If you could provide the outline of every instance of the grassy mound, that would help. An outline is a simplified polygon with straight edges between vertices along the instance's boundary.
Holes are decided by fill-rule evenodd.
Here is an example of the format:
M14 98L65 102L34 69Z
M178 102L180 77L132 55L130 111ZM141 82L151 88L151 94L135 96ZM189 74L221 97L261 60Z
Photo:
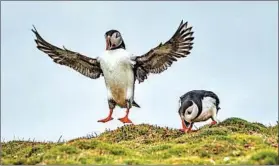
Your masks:
M229 118L217 125L211 126L207 125L201 128L199 131L187 134L182 133L177 129L173 129L165 127L154 126L146 124L122 126L112 131L107 131L97 136L90 136L76 139L61 143L45 143L26 141L13 141L2 143L2 164L211 164L273 164L278 164L278 125L267 127L259 123L253 123L237 118Z
M142 124L138 125L127 125L119 128L113 131L107 131L101 134L98 139L103 141L110 142L130 141L133 140L134 142L143 143L147 143L170 140L179 137L183 135L183 133L178 130L156 126L154 126L146 124Z

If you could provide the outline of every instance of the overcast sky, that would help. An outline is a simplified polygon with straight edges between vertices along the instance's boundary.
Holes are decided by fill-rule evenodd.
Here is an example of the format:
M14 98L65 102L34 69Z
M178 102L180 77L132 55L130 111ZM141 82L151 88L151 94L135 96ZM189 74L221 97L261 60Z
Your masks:
M96 121L108 115L108 106L104 79L92 80L67 67L55 64L47 55L37 49L34 40L34 36L31 29L34 24L44 39L57 46L77 51L91 57L99 56L105 48L104 34L107 30L116 29L122 33L128 50L137 55L141 55L150 49L167 40L172 36L182 19L189 22L193 26L194 34L194 46L192 52L187 58L181 59L160 75L150 75L144 83L136 84L135 100L142 108L132 108L130 118L135 124L146 123L177 128L181 127L180 119L178 115L178 101L179 97L190 90L197 89L211 90L217 94L221 101L221 109L217 117L221 120L231 117L238 117L267 124L274 124L278 118L278 10L278 2L170 2L76 2L6 2L1 2L1 138L7 140L18 138L57 141L61 134L63 139L70 139L86 135L91 132L103 132L106 128L113 129L123 125L118 119L125 115L125 109L116 108L113 115L114 120L104 124Z

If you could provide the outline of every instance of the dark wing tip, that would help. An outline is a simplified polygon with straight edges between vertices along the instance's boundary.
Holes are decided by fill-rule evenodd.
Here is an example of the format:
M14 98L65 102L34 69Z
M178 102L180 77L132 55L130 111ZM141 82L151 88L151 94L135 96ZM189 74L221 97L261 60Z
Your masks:
M33 27L33 29L31 29L32 31L35 35L37 39L40 39L41 37L38 32L34 25L32 25Z
M187 21L181 25L177 30L170 43L168 43L172 45L172 56L176 58L187 57L185 56L189 55L191 50L192 50L193 46L192 47L194 38L193 36L194 32L192 30L192 26L189 26L188 21ZM173 59L172 61L174 61Z
M186 21L183 25L183 26L187 26L188 25L188 21Z
M37 30L33 24L32 27L33 25L33 29L31 29L33 33L36 33L34 34L38 33Z
M182 37L182 38L184 42L187 41L191 41L189 42L193 41L194 37L193 38L194 31L192 29L193 27L192 26L188 26L187 22L181 27L180 31L179 36Z
M183 22L184 22L182 18L179 28L182 24L183 26Z
M35 41L37 45L41 44L39 45L46 45L44 46L48 45L48 47L53 47L51 44L44 40L38 32L34 25L33 26L34 30L33 28L32 31L35 35L36 36Z
M36 36L37 40L41 41L46 42L41 36L38 32L34 25L33 26L34 29L31 29L32 31Z

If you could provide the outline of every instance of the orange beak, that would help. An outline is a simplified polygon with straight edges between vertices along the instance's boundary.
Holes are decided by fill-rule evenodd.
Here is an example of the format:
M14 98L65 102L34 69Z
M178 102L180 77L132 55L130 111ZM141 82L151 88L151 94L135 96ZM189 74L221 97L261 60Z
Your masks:
M106 50L107 50L111 47L110 44L110 36L107 36L106 39Z

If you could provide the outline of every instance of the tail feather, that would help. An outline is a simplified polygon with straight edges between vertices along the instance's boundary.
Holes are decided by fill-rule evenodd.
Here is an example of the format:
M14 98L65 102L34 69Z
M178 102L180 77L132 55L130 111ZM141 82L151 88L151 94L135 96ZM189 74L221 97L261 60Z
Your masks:
M132 105L136 107L140 108L140 107L134 100L132 104Z

